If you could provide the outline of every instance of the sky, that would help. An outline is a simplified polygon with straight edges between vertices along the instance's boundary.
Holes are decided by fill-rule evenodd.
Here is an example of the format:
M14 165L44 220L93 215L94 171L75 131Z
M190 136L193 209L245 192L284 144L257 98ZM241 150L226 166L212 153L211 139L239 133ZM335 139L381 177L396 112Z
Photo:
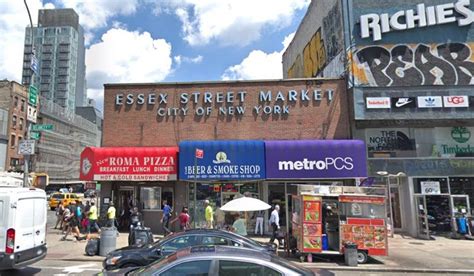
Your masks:
M38 9L73 8L79 15L79 20L85 31L86 45L86 73L88 97L96 100L99 110L103 109L103 83L175 82L266 79L282 79L282 54L290 42L306 12L310 0L42 0L27 0L32 16L33 24L37 25ZM29 23L28 15L22 0L0 0L0 32L2 36L0 43L0 78L21 82L25 28Z

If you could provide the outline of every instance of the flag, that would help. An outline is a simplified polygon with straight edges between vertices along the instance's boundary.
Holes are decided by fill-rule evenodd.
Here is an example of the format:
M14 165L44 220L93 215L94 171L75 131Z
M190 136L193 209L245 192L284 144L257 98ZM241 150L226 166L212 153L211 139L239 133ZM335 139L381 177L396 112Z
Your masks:
M204 151L201 149L196 149L195 153L195 157L201 159L204 157Z

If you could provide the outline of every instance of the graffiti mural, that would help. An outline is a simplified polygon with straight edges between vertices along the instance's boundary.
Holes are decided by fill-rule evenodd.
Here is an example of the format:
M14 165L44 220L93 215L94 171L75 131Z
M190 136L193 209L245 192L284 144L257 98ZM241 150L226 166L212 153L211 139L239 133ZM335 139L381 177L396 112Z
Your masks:
M327 59L331 60L339 54L343 49L343 43L344 41L342 35L343 31L341 21L342 23L342 14L341 10L339 6L339 2L336 3L331 9L328 13L323 19L324 39L326 41L326 45Z
M391 46L369 46L355 50L351 55L353 59L353 72L355 86L402 86L425 85L470 85L474 84L474 57L471 49L474 44L456 43L446 43L434 45L420 44L415 45L411 44L403 44Z

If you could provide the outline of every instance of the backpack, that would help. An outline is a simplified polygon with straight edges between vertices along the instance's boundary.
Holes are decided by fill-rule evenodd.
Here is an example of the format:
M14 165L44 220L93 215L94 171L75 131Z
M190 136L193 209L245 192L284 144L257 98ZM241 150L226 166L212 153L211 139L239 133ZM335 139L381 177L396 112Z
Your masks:
M81 217L82 215L81 207L77 206L76 211L76 215L77 217Z

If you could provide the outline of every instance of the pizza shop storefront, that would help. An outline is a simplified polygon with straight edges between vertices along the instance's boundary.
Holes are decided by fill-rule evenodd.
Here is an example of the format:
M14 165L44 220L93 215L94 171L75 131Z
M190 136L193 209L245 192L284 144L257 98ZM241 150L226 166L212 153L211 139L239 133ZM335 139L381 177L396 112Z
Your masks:
M100 186L100 197L99 208L101 217L105 217L105 213L110 202L114 202L117 212L117 219L122 229L128 229L130 209L137 205L143 215L145 226L152 228L153 232L161 232L160 219L162 215L162 201L167 200L175 211L182 207L179 203L184 201L182 197L185 193L184 184L182 190L177 183L177 167L178 147L106 147L102 148L86 147L81 155L81 180L96 181Z

